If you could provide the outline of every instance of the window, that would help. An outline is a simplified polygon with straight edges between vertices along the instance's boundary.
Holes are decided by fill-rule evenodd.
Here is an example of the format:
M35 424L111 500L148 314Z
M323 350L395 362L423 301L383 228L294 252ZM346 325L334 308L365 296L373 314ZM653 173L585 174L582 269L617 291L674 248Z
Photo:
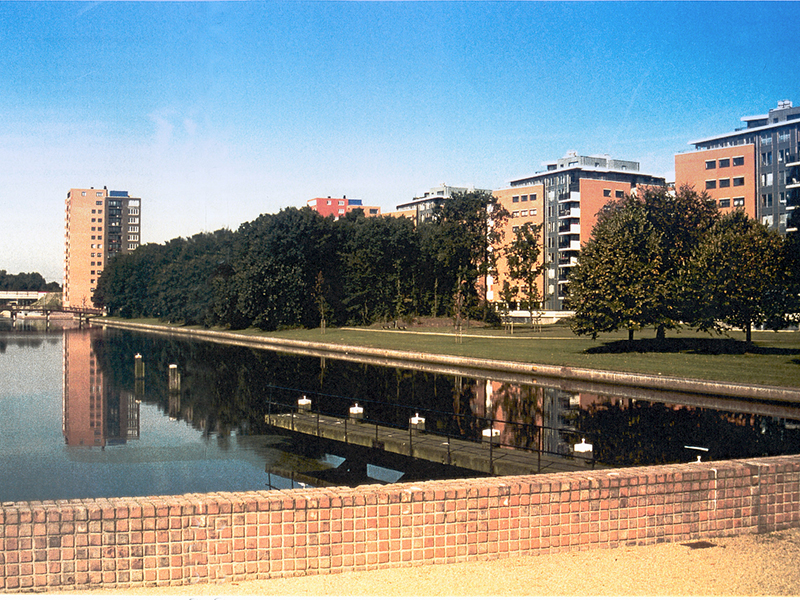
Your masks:
M512 203L518 203L519 201L519 196L513 196L512 199Z
M512 214L512 218L516 218L519 217L519 211L513 211Z
M736 207L743 207L744 205L744 197L738 197L733 199L733 205Z
M531 194L530 196L530 200L533 201L535 201L537 198L537 194Z
M762 206L767 208L772 207L772 194L770 193L765 193L767 194L762 194Z
M719 187L721 188L725 188L730 187L730 180L729 178L719 179Z
M762 135L760 138L761 145L765 146L773 144L772 143L772 138L771 134L765 134L767 135Z
M728 198L723 198L719 200L719 207L722 208L726 208L730 207L730 199Z
M716 180L706 180L705 185L705 189L708 190L712 189L716 189L717 185L717 184Z
M606 197L610 197L611 195L611 190L609 189L604 189L603 192L603 196Z
M97 193L96 191L96 196L98 197L102 197L102 192L98 191Z
M80 194L84 197L86 196L86 192L85 191Z
M338 206L343 206L345 205L345 201L343 200L339 200L338 202Z
M706 160L705 162L705 166L706 170L715 169L716 167L716 160Z
M326 203L326 205L330 206L332 204L331 200L327 200Z
M781 204L785 204L786 203L786 199L785 192L781 191L783 192L780 192L780 197L779 201Z
M772 163L772 153L770 150L769 152L765 152L761 154L761 162L763 166L770 166Z
M615 190L615 197L618 198L623 198L624 196L624 192L621 190Z
M744 177L737 177L733 178L733 183L734 187L744 186Z
M739 156L737 157L733 157L733 166L743 166L744 164L744 158L743 156Z
M526 210L522 210L520 214L523 217L527 217L528 215L528 211Z
M530 215L532 216L536 216L538 211L538 209L534 208L530 210Z
M719 159L719 168L728 168L730 165L730 160L729 158Z
M789 142L789 133L790 132L786 131L784 132L780 132L778 138L778 142L780 143L784 143Z

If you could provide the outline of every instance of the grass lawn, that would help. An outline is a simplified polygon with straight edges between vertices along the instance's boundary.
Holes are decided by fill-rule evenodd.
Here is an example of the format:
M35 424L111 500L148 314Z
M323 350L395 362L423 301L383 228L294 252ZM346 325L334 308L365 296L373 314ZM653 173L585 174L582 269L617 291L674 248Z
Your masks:
M318 329L297 329L272 332L245 330L240 333L270 337L442 354L543 364L585 367L628 372L661 374L708 380L773 385L785 387L800 387L800 332L752 332L753 347L745 348L743 332L733 331L724 336L712 336L691 330L668 332L665 345L655 344L653 331L638 332L633 346L627 345L627 331L601 335L596 339L575 336L566 325L542 326L540 330L516 326L512 335L501 328L476 327L465 329L459 342L451 327L413 327L403 331L374 328L328 328L324 334ZM143 320L137 321L163 325L157 320Z

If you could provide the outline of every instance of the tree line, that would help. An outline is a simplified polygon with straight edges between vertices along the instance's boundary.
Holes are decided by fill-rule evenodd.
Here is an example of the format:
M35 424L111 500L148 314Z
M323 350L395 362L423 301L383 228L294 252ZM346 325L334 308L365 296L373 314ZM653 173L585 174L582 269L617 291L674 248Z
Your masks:
M28 291L61 292L61 286L56 282L46 282L45 278L38 272L12 274L8 273L4 270L0 270L0 290L5 291Z
M732 327L741 328L750 343L752 327L762 325L777 328L797 319L800 308L800 240L795 232L785 237L738 210L721 216L713 199L688 187L683 187L674 194L665 188L649 188L641 194L610 202L599 213L590 239L580 252L579 264L571 270L569 281L569 304L575 311L573 330L580 335L628 329L631 341L635 331L654 327L658 337L664 337L666 331L688 326L703 331L721 332Z
M499 248L508 213L489 192L475 191L456 194L437 207L432 219L416 226L407 218L366 218L361 210L350 213L339 219L327 218L308 208L286 208L275 214L264 214L233 231L221 230L139 247L132 253L113 256L101 275L92 302L106 308L109 314L125 317L156 317L167 321L238 329L256 327L266 330L300 326L305 327L399 321L421 315L497 320L495 311L484 299L482 283L496 272L497 255L491 248Z

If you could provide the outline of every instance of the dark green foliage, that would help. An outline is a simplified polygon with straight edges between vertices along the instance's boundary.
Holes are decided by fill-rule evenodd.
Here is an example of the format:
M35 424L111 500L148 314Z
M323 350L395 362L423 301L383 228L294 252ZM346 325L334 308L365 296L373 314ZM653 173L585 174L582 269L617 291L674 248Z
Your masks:
M37 272L13 274L9 274L4 270L0 270L0 290L5 291L36 291L61 292L61 286L56 282L46 282L42 275Z
M666 329L679 329L682 323L692 320L696 304L687 301L683 275L687 270L694 250L709 229L718 220L718 213L712 200L688 187L683 187L674 195L666 188L647 188L639 198L631 196L608 205L601 210L589 241L581 251L579 265L570 271L569 306L576 311L573 330L580 335L628 329L632 338L634 331L647 327L654 327L662 338Z
M722 216L695 249L685 277L685 291L687 298L694 307L692 324L700 329L722 331L725 325L740 328L746 332L746 341L750 343L752 326L770 321L777 322L784 313L785 309L783 281L780 275L783 239L779 233L750 218L741 210Z

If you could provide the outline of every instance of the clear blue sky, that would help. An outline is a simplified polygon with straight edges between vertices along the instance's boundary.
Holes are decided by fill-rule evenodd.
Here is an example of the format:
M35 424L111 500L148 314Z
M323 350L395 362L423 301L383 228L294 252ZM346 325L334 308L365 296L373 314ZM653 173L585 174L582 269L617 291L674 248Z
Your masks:
M63 257L63 202L69 187L107 187L142 197L143 242L157 242L239 224L317 196L348 196L389 210L440 183L498 189L572 150L639 161L643 171L673 179L675 153L688 149L689 140L735 129L741 116L765 113L784 98L800 103L797 57L800 3L434 2L148 2L142 3L0 2L0 270L41 272L47 279L61 281Z

